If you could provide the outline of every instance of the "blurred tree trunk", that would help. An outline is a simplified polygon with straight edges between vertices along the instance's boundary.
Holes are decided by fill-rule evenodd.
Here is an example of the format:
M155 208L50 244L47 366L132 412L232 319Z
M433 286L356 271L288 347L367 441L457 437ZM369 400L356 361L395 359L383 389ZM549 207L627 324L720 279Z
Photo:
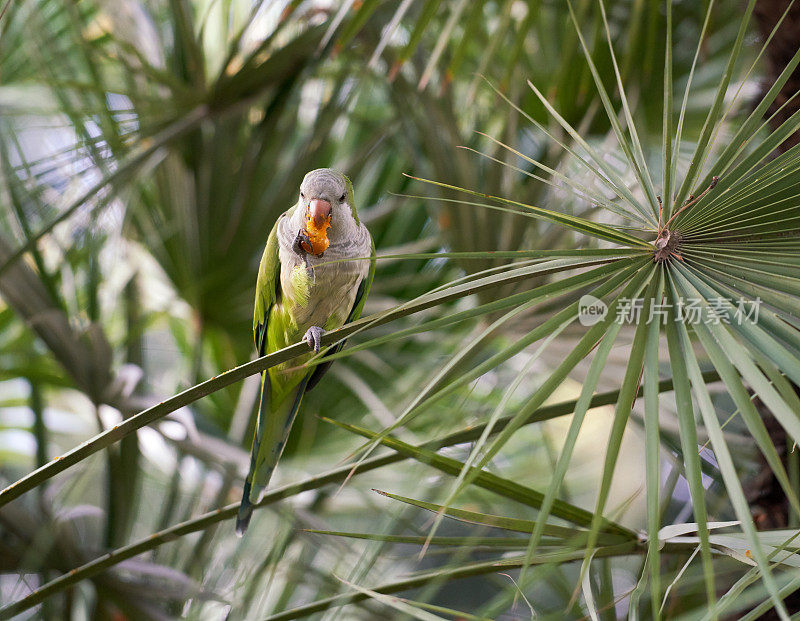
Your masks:
M790 515L788 499L766 461L759 453L760 469L744 487L756 527L762 530L792 527L797 527L797 516ZM765 55L766 78L762 84L762 97L782 72L797 51L800 40L800 4L794 3L767 47ZM763 419L774 445L793 483L798 482L798 455L791 439L769 410L760 401L756 401L757 408ZM800 67L797 67L766 114L774 130L800 109L800 97L796 96L800 89ZM756 5L754 12L762 40L766 40L790 4L790 0L760 0ZM800 592L795 592L784 600L787 612L792 615L800 611ZM783 152L800 142L800 132L796 132L779 146L778 151ZM772 608L758 619L769 621L780 618ZM800 394L796 385L794 390Z
M762 96L776 80L797 51L800 40L800 4L794 3L767 47L765 56L767 77L762 85ZM760 0L756 5L754 12L762 40L766 40L790 4L790 0ZM789 100L800 91L800 67L797 67L767 112L767 117L770 117ZM770 120L771 127L775 129L785 122L789 117L800 109L800 97L796 97ZM796 132L779 147L780 152L800 143L800 133Z

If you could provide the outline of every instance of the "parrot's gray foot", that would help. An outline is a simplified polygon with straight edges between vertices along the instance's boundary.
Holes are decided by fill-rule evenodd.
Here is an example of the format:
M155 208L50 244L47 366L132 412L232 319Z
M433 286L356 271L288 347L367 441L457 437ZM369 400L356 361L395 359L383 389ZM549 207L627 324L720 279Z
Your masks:
M300 230L297 235L292 245L292 250L301 257L308 273L315 276L313 267L310 262L308 256L311 246L311 242L305 230Z
M305 230L300 229L292 245L292 249L295 253L304 258L308 252L308 248L311 248L311 242Z
M320 350L322 337L326 332L325 330L317 326L311 326L306 332L302 340L307 343L317 354Z

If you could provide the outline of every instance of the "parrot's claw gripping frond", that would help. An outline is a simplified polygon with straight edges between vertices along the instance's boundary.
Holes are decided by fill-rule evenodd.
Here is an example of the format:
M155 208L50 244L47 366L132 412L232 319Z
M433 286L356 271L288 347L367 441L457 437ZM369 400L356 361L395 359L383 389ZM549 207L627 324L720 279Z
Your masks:
M315 353L319 353L321 346L321 338L326 332L325 330L317 326L313 326L307 330L302 340L307 343L313 349Z

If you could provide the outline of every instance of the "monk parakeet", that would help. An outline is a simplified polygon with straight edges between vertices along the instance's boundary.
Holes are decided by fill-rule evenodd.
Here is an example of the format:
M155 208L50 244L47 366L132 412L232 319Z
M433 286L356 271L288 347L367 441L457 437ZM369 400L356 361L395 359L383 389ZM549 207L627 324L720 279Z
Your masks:
M236 532L240 537L246 531L256 502L267 485L280 457L299 408L303 394L318 383L330 363L306 369L301 365L320 350L320 340L325 331L335 329L359 317L373 279L375 264L375 248L368 230L359 220L354 201L353 186L348 178L333 169L318 169L307 173L301 184L298 202L278 218L269 235L260 265L257 282L253 325L255 342L259 355L269 354L302 340L314 351L266 370L262 375L260 402L249 470L237 519ZM332 351L338 351L344 344L340 343Z

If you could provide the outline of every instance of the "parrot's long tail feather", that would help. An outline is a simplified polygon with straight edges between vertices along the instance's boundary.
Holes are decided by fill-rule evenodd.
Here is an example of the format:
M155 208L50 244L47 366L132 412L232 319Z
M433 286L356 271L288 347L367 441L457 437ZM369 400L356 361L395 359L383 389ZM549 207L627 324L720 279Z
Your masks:
M243 536L248 527L254 507L270 480L290 433L292 425L296 417L309 377L307 375L298 385L294 399L279 407L277 411L270 411L269 382L266 373L262 373L262 384L257 425L251 452L250 470L244 485L243 494L236 522L236 532L239 537ZM266 435L267 444L263 444ZM291 408L285 407L291 403Z
M253 512L253 506L249 499L251 487L249 476L244 485L243 495L239 509L236 522L235 530L238 537L242 537L248 528Z

